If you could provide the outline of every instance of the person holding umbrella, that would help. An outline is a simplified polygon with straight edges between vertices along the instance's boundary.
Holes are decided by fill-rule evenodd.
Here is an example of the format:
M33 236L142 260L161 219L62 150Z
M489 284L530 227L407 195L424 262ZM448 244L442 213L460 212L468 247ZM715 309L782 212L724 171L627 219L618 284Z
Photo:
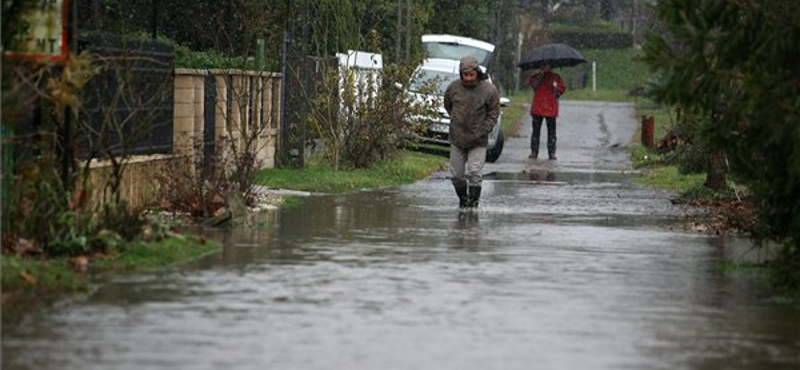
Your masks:
M533 132L531 138L531 153L530 158L534 159L538 158L539 139L542 120L546 120L548 133L548 152L550 160L556 160L556 119L558 115L558 99L566 89L563 79L557 74L551 71L551 68L570 67L587 62L579 51L565 44L549 44L534 48L522 57L518 65L522 70L539 69L526 82L534 88L534 97L530 113L533 119Z
M529 158L534 159L538 158L540 135L542 121L545 120L547 127L547 147L549 160L556 160L556 144L557 140L556 133L556 119L558 116L558 99L566 91L566 86L561 76L551 70L551 66L549 61L545 60L539 64L539 69L527 79L527 83L534 89L534 96L530 113L532 117L532 132L530 144L531 152Z

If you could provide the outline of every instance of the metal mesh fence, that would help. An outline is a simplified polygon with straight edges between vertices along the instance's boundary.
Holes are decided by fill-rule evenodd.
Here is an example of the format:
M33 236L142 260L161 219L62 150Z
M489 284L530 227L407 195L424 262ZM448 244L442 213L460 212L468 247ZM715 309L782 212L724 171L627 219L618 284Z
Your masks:
M87 50L95 55L95 63L100 73L89 81L82 94L84 103L79 119L82 136L78 139L82 142L80 155L90 155L98 150L111 150L108 154L121 155L167 153L173 149L173 109L174 104L173 67L174 54L171 47L154 41L135 41L126 39L113 34L93 32L79 35L79 50Z

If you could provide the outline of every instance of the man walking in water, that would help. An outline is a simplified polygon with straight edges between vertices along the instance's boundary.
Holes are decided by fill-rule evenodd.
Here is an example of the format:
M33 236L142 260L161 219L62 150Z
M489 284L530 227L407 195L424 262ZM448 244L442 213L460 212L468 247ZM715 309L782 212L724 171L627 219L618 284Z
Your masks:
M499 92L481 69L476 58L468 56L461 59L459 67L460 79L451 82L446 90L444 98L444 106L451 119L449 130L450 151L449 168L451 179L459 199L459 208L477 208L481 194L482 176L481 171L485 163L489 134L495 125L500 113Z

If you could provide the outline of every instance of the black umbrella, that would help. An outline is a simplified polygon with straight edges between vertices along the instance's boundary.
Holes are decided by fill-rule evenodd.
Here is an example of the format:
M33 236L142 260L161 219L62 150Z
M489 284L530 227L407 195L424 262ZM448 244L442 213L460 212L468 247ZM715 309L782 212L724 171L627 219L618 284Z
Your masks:
M522 70L539 68L543 61L548 61L551 67L571 67L586 62L582 55L576 49L564 44L548 44L536 48L525 54L521 59L518 67L524 69Z

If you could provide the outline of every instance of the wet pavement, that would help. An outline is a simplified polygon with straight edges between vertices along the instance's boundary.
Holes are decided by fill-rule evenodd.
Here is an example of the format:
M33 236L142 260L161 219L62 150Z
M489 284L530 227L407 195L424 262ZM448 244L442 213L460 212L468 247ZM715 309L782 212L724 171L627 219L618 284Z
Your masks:
M53 310L17 328L3 328L3 369L642 369L800 369L800 311L772 301L772 294L751 275L717 268L722 259L757 258L748 241L681 231L679 223L682 212L670 205L668 192L642 188L630 183L633 176L626 149L637 127L631 105L564 101L560 111L558 161L528 161L529 119L519 138L507 138L505 151L497 163L487 165L482 201L478 212L458 212L456 198L445 172L400 188L333 196L304 197L299 206L283 209L258 225L229 232L208 231L226 245L223 252L166 272L112 278L87 300Z

